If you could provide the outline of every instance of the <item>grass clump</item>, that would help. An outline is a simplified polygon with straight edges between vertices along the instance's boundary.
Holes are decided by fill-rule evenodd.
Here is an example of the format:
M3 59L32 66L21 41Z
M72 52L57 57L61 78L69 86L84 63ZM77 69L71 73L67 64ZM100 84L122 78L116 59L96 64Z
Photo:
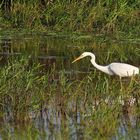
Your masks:
M12 114L14 120L18 120L20 121L25 120L27 119L23 117L29 117L28 115L29 111L33 110L38 109L40 108L41 104L47 95L45 91L46 88L48 83L47 82L47 77L46 75L42 76L38 76L39 70L41 66L39 65L37 65L29 66L28 61L24 59L19 60L21 61L14 61L5 66L1 68L0 72L1 76L0 83L0 101L1 109L3 112Z

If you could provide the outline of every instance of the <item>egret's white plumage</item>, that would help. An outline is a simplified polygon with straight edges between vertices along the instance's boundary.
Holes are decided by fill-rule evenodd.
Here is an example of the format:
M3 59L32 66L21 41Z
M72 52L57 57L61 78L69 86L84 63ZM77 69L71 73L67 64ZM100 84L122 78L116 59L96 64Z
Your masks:
M95 55L93 53L89 52L85 52L83 53L76 59L71 63L77 62L76 61L81 59L87 56L90 56L91 58L90 62L91 60L91 62L94 66L95 67L101 71L107 74L112 75L116 75L120 77L125 77L132 76L138 74L139 74L139 68L136 67L129 64L121 63L112 63L106 66L102 66L98 65L95 61Z

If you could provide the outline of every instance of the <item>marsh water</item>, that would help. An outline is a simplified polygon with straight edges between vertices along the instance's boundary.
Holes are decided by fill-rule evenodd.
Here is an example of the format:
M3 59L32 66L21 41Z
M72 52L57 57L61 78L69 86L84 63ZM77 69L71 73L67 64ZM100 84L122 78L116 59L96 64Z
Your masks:
M137 41L109 39L104 37L82 38L56 37L41 35L4 35L0 37L0 67L2 68L9 64L12 60L16 59L27 58L29 61L29 65L38 64L38 63L42 66L37 75L52 73L48 77L48 85L51 85L51 88L46 90L50 92L44 93L45 96L41 105L35 104L35 109L28 110L25 118L29 118L23 120L19 118L15 120L13 113L10 109L10 104L0 115L0 139L11 139L15 140L17 139L22 140L26 139L54 140L65 139L76 140L109 139L115 140L126 139L140 139L140 122L139 99L140 87L139 80L134 80L134 84L130 85L131 79L123 79L123 89L120 88L119 78L115 77L111 77L95 69L91 64L89 58L84 58L84 59L72 64L71 62L83 52L88 51L93 52L96 56L96 62L102 65L106 65L112 62L125 62L140 67L140 42ZM124 100L119 102L115 99L120 99L123 94ZM131 104L127 104L131 100L135 101ZM125 101L127 93L128 93L129 97L127 96L127 101ZM49 93L49 97L45 95ZM42 88L38 86L37 89Z

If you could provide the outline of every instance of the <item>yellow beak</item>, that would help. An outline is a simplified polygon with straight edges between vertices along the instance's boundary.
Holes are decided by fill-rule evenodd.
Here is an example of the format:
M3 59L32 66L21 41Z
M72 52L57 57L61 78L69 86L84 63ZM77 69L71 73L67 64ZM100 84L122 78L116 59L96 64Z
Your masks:
M73 63L83 58L80 56L79 57L75 59L72 63Z

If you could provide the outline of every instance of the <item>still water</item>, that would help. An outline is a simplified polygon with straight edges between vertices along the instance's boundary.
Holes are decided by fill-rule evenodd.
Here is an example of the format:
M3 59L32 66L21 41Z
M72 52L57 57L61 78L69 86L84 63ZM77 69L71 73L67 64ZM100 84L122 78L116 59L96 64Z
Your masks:
M139 101L138 101L131 105L123 104L117 104L122 107L116 107L114 102L109 101L109 105L102 104L102 101L97 101L100 95L104 94L104 90L108 87L103 100L106 102L114 91L119 91L118 86L119 80L106 75L96 70L90 63L89 58L86 58L76 63L72 64L71 62L84 51L91 51L96 55L97 59L96 58L97 63L104 65L114 62L124 62L132 64L136 66L140 66L140 42L129 42L125 40L111 40L104 38L96 37L85 39L75 39L63 37L56 37L37 35L25 35L19 36L13 35L15 36L0 36L0 64L1 68L6 65L15 58L19 59L23 57L29 58L31 64L38 63L43 66L43 70L47 73L53 70L55 71L49 81L51 85L55 85L51 90L55 89L56 95L49 99L48 98L39 110L33 110L28 112L28 121L14 121L14 116L11 112L5 111L5 113L0 115L0 139L7 139L20 140L25 139L55 140L64 139L77 140L108 139L116 140L125 139L140 139L140 124ZM66 90L64 96L59 90L59 82L63 77L59 75L63 75L69 85L75 82L85 90L83 91L77 90L77 85L73 91L69 90ZM137 80L137 88L136 92L140 93L139 87L140 85ZM73 92L73 95L67 96L68 92ZM82 87L80 84L81 80L85 82ZM66 99L68 103L64 103ZM92 96L92 94L98 94L96 95ZM124 81L128 81L126 78ZM139 95L136 99L138 100ZM108 85L109 82L111 86Z

